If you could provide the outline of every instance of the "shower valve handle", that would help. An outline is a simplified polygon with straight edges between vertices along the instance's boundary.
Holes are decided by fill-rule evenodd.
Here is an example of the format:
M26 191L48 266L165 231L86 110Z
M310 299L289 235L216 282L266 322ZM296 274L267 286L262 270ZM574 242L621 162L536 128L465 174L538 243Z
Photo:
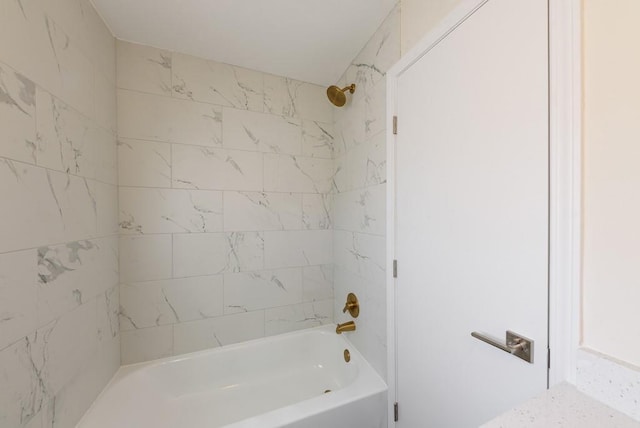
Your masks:
M343 313L349 312L352 317L357 318L359 314L359 303L357 298L354 293L349 293L347 297L347 300L345 305L343 309Z
M346 310L350 310L353 308L357 307L358 305L357 303L349 302L347 302L344 307L343 309L343 313L345 313L348 311Z

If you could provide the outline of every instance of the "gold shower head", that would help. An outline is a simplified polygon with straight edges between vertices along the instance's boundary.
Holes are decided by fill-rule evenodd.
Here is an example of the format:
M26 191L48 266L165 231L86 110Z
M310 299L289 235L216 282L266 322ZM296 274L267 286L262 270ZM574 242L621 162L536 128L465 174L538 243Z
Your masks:
M340 88L334 85L330 86L327 90L327 95L331 103L338 107L344 106L346 102L346 97L345 92L348 90L352 95L355 91L356 85L352 84L344 88Z

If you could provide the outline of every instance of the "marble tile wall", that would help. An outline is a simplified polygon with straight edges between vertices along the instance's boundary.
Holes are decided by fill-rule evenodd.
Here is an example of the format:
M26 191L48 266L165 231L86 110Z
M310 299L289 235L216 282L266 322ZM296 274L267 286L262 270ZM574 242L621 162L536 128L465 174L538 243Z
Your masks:
M343 108L334 108L334 162L335 174L333 183L334 201L334 230L333 234L335 311L337 323L352 319L341 313L348 292L355 292L361 303L360 317L356 320L357 330L349 334L350 338L367 359L382 376L386 378L386 295L385 278L386 238L386 124L388 120L386 113L386 72L400 57L400 8L399 3L348 67L340 81L340 87L355 83L357 88L353 96L348 96L348 102Z
M0 427L58 428L73 427L120 365L118 254L115 40L88 0L32 1L0 1L0 409Z
M120 320L123 364L174 355L333 322L333 213L334 147L332 110L322 87L168 51L118 41L117 48L119 203L120 247Z

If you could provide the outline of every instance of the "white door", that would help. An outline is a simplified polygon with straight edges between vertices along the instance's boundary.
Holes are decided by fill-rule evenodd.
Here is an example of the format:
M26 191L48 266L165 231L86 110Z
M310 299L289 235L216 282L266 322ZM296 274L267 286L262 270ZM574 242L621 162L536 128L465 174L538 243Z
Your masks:
M547 0L489 0L397 78L398 135L396 141L395 187L396 193L396 254L398 262L396 309L398 428L473 428L547 388L548 264L548 23ZM507 329L534 340L533 365L471 336L474 330L504 343Z

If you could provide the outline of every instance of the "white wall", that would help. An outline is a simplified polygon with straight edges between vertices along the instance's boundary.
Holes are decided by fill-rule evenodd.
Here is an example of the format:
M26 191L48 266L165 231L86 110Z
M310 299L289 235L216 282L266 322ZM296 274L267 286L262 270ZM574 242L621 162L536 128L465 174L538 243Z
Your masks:
M401 0L402 13L401 24L401 41L402 55L407 52L428 32L432 29L451 11L463 0Z
M189 56L130 43L118 42L118 129L120 233L122 360L124 364L204 349L333 322L332 241L332 194L333 161L332 112L323 87Z
M1 0L0 5L0 427L73 427L119 366L117 196L115 82L115 40L88 0L34 1Z
M583 292L583 345L640 367L640 309L640 46L640 3L636 0L584 0L584 217Z

